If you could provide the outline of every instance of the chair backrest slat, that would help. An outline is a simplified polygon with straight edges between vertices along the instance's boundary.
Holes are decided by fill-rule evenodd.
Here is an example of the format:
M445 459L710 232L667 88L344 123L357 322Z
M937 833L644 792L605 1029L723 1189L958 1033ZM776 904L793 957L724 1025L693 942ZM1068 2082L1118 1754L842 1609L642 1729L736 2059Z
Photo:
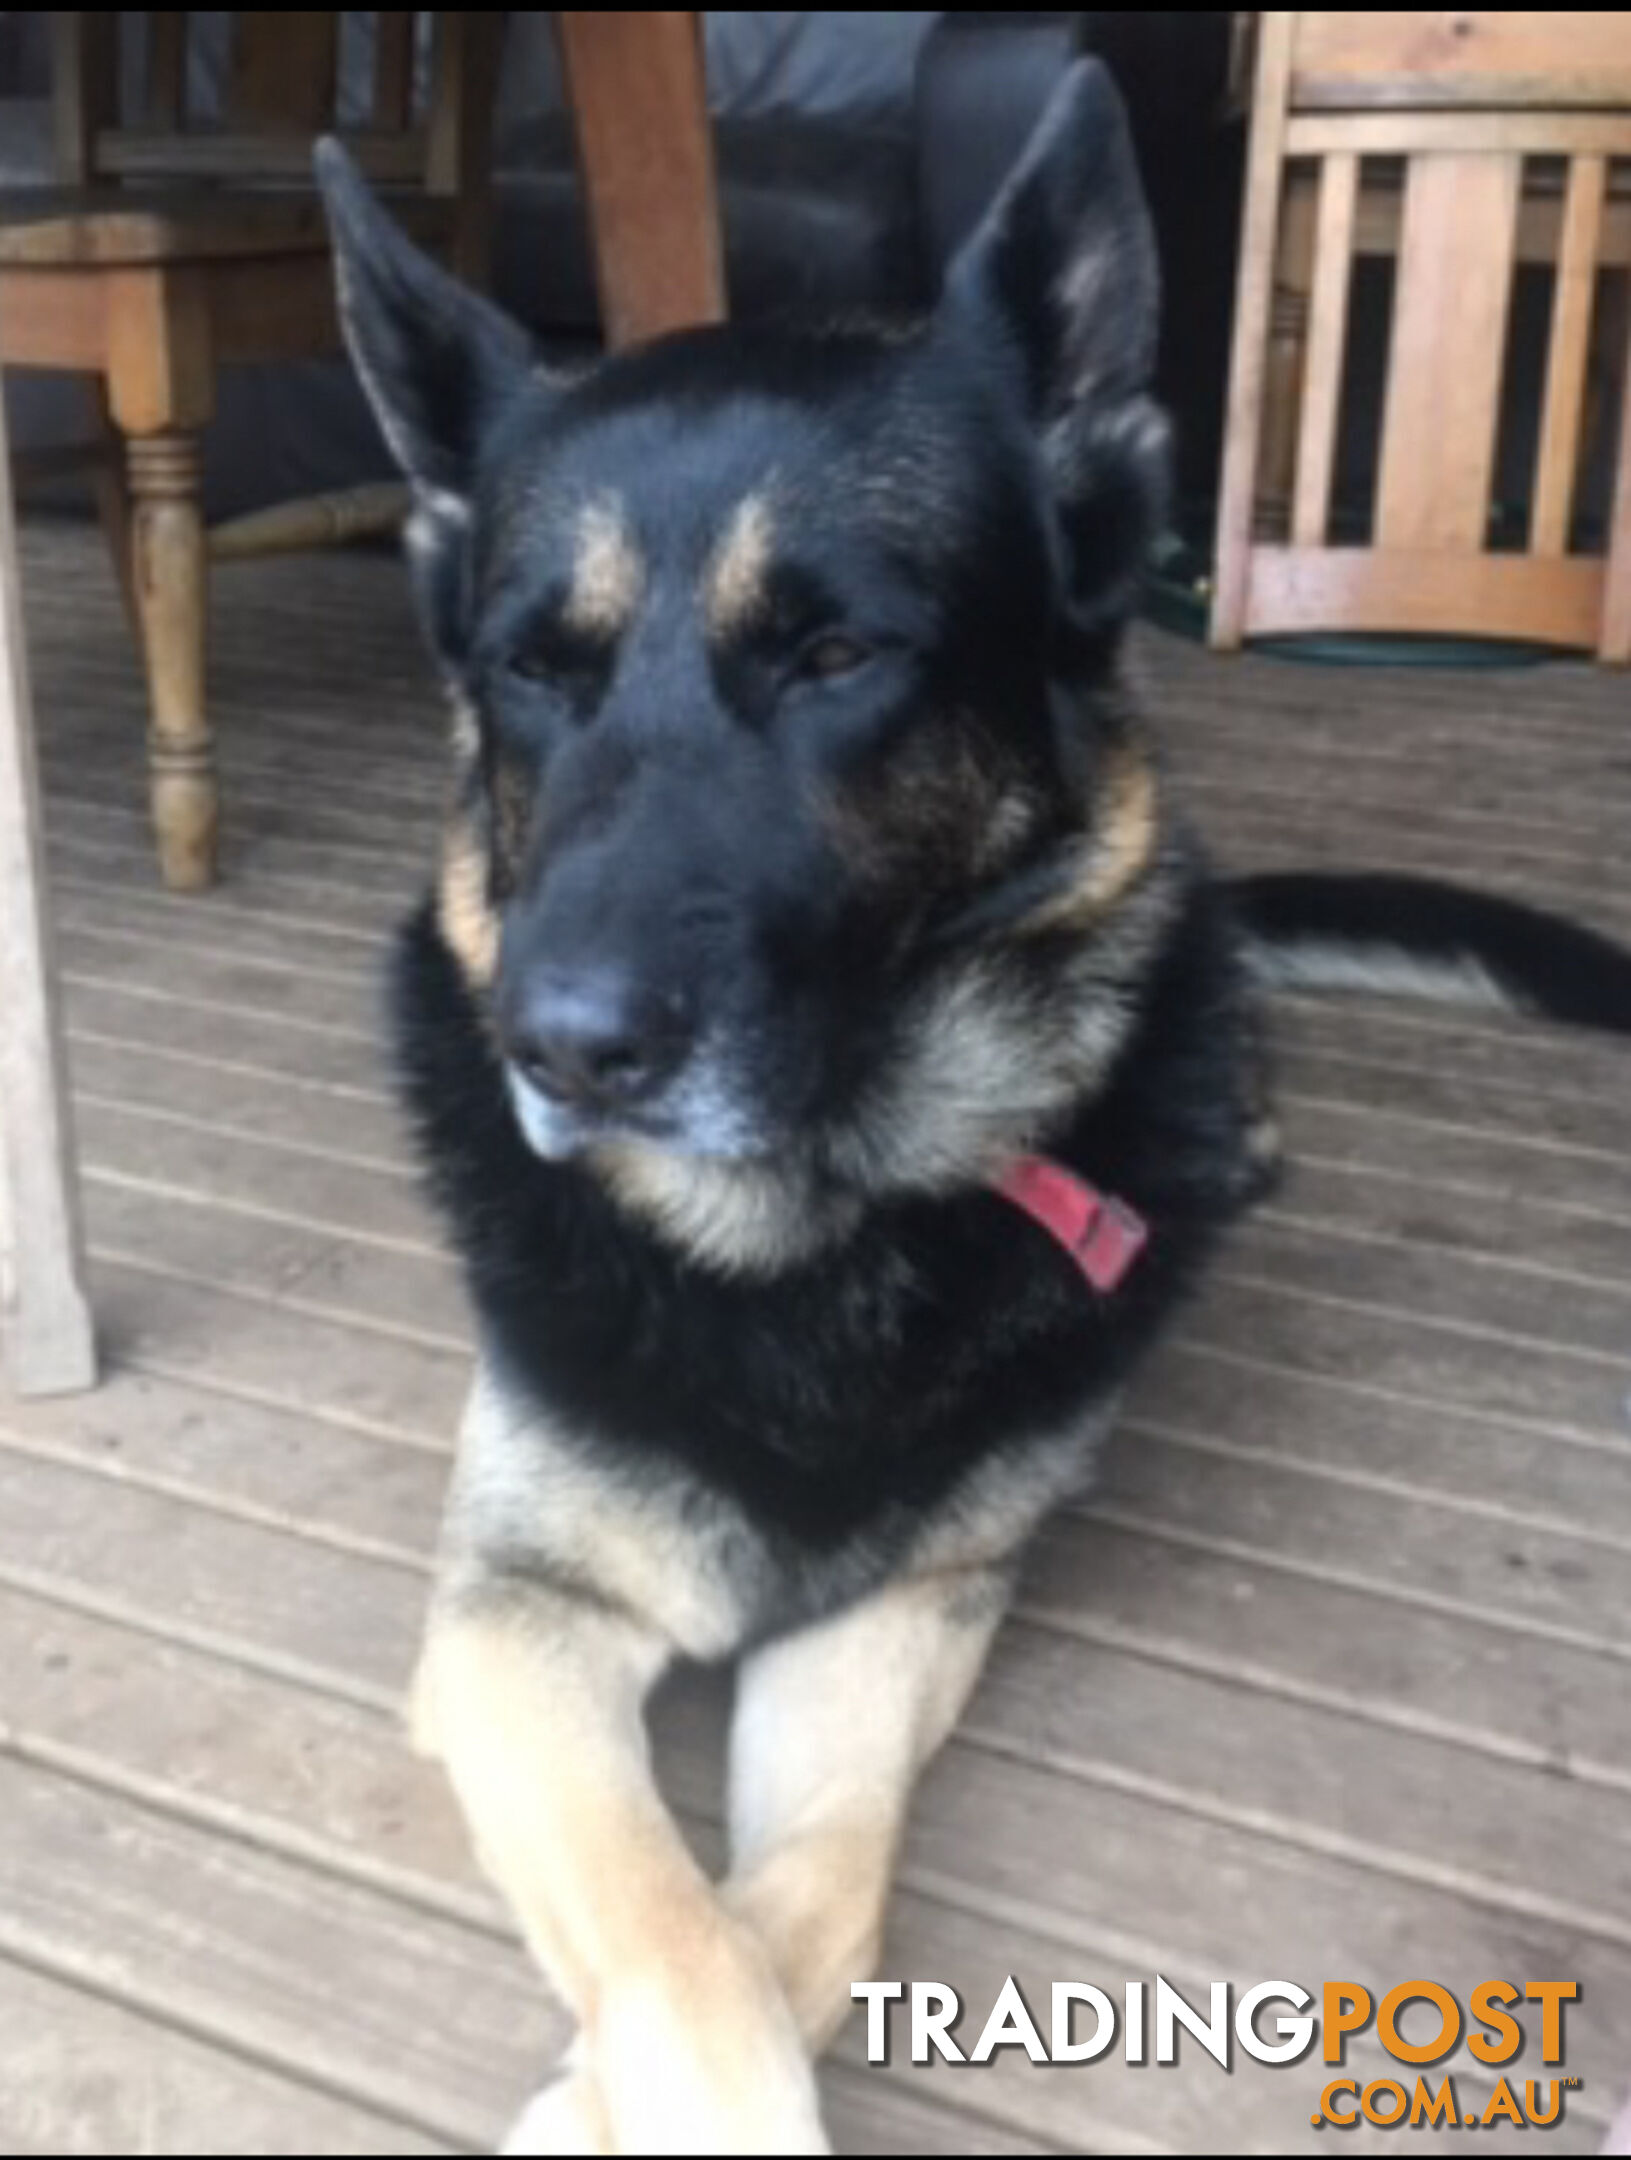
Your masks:
M186 125L187 101L186 73L188 16L185 11L151 11L148 17L148 41L145 122L155 130L179 131Z
M1383 419L1376 519L1376 545L1418 551L1476 552L1485 545L1512 275L1521 161L1514 157L1430 153L1409 161Z
M417 15L412 11L379 11L376 16L375 75L371 118L375 128L385 132L404 132L413 121Z
M1320 546L1326 537L1334 475L1353 260L1359 161L1352 153L1336 153L1324 160L1321 172L1306 362L1299 424L1291 524L1293 543Z
M69 184L84 185L96 175L98 145L103 132L118 118L118 49L119 17L117 11L53 11L49 17L52 41L54 158L59 178Z
M1587 389L1589 346L1597 282L1608 171L1607 160L1599 154L1572 159L1569 169L1557 263L1530 542L1532 552L1544 556L1561 556L1567 547Z
M231 60L223 118L229 130L251 134L284 135L297 130L312 135L331 127L336 109L340 17L336 11L238 11L234 14Z

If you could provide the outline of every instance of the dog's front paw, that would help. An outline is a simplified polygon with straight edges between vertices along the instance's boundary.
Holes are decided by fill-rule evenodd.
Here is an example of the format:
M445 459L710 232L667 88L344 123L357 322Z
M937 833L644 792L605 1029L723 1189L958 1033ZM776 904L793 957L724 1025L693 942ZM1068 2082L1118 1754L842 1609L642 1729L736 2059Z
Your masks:
M625 1986L607 1993L599 2007L593 2039L593 2060L617 2152L652 2154L823 2154L830 2151L820 2119L813 2073L790 2011L756 1944L743 1934L741 1990L726 1987L698 2014L705 1992L678 2004L664 1987Z
M532 2097L516 2120L500 2149L503 2155L603 2155L613 2153L610 2126L594 2073L583 2066L579 2050L574 2048L553 2080Z

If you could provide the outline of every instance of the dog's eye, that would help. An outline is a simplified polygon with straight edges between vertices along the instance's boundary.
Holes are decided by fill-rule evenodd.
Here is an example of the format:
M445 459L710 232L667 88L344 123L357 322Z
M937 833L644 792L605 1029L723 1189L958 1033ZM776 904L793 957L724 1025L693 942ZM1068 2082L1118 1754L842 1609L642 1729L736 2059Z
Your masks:
M551 645L539 643L520 648L511 655L508 661L509 672L530 684L558 685L582 672L583 665L582 656L567 653Z
M811 682L833 681L856 673L872 656L871 649L858 640L843 633L826 632L810 640L798 654L794 670L797 680Z
M552 627L536 631L510 653L505 663L509 673L527 684L569 692L579 691L604 674L608 656L603 646Z

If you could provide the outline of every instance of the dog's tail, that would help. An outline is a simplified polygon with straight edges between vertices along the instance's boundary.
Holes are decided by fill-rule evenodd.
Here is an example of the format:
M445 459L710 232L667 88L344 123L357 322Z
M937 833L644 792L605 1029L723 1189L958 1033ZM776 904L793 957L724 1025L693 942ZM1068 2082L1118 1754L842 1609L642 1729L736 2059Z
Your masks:
M1243 926L1250 965L1259 979L1270 985L1428 996L1534 1013L1565 1023L1631 1035L1631 951L1560 917L1511 900L1407 875L1285 873L1244 877L1229 888Z

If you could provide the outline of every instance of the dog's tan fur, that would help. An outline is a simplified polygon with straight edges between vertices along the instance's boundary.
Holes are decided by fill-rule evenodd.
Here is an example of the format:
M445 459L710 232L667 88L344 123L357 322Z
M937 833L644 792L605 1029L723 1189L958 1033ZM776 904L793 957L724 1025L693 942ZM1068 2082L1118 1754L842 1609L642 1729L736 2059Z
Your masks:
M646 1759L641 1703L670 1649L660 1635L598 1602L537 1586L492 1584L445 1607L428 1641L421 1675L422 1729L445 1763L485 1864L514 1909L531 1947L579 2019L613 2150L754 2152L822 2150L813 2079L795 2027L751 1930L725 1912L664 1808Z
M675 1655L717 1659L761 1634L783 1579L774 1556L726 1503L709 1516L661 1481L621 1474L544 1422L484 1369L464 1419L433 1608L414 1693L416 1738L445 1764L486 1867L514 1909L533 1952L581 2024L564 2074L529 2108L513 2151L821 2151L810 2061L848 2012L851 1983L874 1970L889 1885L914 1780L961 1714L1007 1601L1010 1554L1077 1476L1092 1433L1037 1444L1028 1464L985 1465L913 1535L903 1555L839 1554L831 1565L862 1590L840 1613L782 1633L743 1659L730 1745L730 1870L717 1887L703 1876L662 1803L651 1774L642 1707ZM830 1604L827 1583L809 1586L816 1606Z
M626 630L639 605L645 578L643 561L620 504L609 498L598 498L583 505L577 520L571 584L564 610L565 621L573 630L609 640Z
M876 1970L889 1888L911 1791L919 1771L950 1733L977 1679L1008 1593L1001 1569L955 1568L907 1577L821 1625L796 1633L747 1659L739 1681L730 1757L731 1872L722 1892L729 1908L748 1921L765 1945L808 2045L825 2048L849 2010L851 1984Z
M491 985L497 970L500 925L489 894L489 857L465 814L455 813L444 830L437 886L438 921L443 935L468 980L482 989Z
M748 628L768 601L768 573L772 557L774 522L768 498L758 491L741 499L705 569L703 593L704 618L710 637L721 641Z
M793 1168L686 1158L631 1140L596 1149L596 1165L616 1199L697 1260L727 1275L767 1274L807 1259L854 1224L857 1205L851 1197L800 1179Z
M1119 906L1157 861L1163 833L1160 788L1156 770L1146 750L1134 741L1119 747L1102 784L1102 809L1091 832L1080 845L1078 871L1061 892L1040 905L1026 920L1031 930L1089 930Z

